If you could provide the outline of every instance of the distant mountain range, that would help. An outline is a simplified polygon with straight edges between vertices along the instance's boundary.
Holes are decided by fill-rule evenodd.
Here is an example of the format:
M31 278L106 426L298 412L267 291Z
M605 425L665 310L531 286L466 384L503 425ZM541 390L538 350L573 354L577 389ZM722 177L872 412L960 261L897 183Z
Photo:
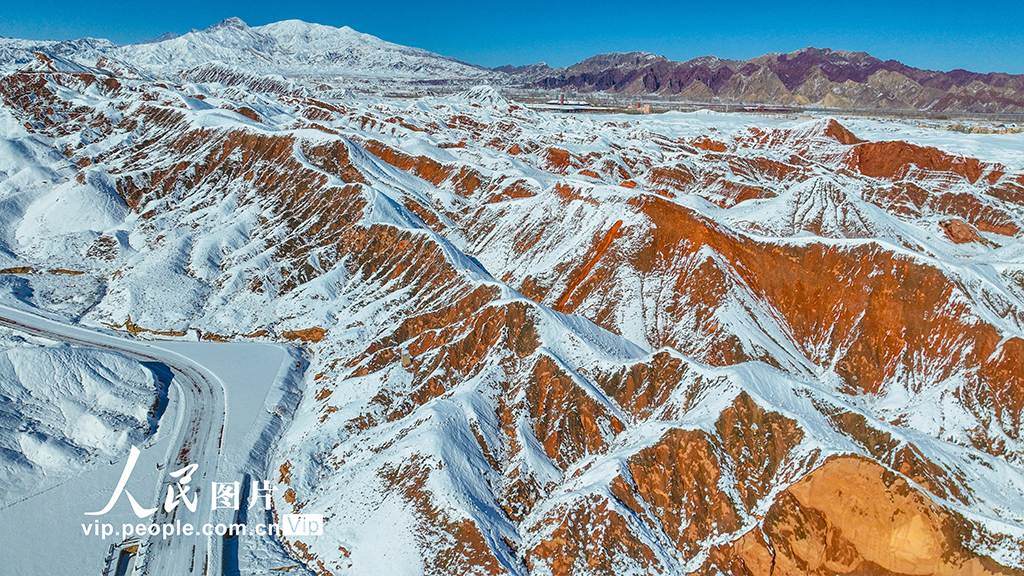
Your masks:
M640 52L598 55L571 66L552 71L543 78L533 80L532 85L541 88L590 92L600 91L631 94L656 94L700 101L717 100L799 105L820 105L839 108L945 110L980 112L1016 112L1024 109L1024 76L995 73L982 74L960 70L945 72L917 69L893 60L884 61L862 52L807 48L787 54L771 54L743 61L704 57L682 62L672 61L662 56Z
M701 103L743 103L814 106L845 109L944 111L991 113L1024 113L1024 75L924 70L857 52L810 48L786 54L770 54L748 60L727 60L707 56L680 63L648 52L601 54L564 68L553 69L543 63L528 66L485 68L416 48L390 43L347 27L339 28L291 20L252 28L238 18L230 18L204 30L193 30L183 35L169 33L143 43L118 46L106 40L35 41L0 38L0 70L11 71L30 62L37 51L93 68L102 57L107 65L144 71L155 76L202 78L213 81L252 75L277 75L320 88L346 88L354 82L397 83L419 88L482 84L543 90L659 96ZM267 83L249 78L244 82L250 86Z

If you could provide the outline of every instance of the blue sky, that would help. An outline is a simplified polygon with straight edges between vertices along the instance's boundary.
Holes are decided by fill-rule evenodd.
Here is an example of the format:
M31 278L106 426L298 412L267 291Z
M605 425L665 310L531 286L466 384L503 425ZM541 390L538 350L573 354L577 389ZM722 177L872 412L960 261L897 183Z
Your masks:
M396 43L416 46L480 65L529 64L544 60L553 66L564 66L601 52L643 50L682 60L705 55L744 59L772 52L787 52L809 46L864 51L884 59L892 58L920 68L1024 73L1024 10L1018 2L988 2L983 5L945 0L898 2L867 0L860 2L748 2L731 0L629 2L596 0L587 3L527 0L496 3L460 1L440 2L395 0L350 2L314 0L281 2L255 0L146 2L119 0L65 2L53 0L0 0L0 35L37 39L65 39L86 36L106 38L123 43L145 40L167 31L182 33L192 28L204 28L228 16L238 16L253 26L291 18L337 26L346 25Z

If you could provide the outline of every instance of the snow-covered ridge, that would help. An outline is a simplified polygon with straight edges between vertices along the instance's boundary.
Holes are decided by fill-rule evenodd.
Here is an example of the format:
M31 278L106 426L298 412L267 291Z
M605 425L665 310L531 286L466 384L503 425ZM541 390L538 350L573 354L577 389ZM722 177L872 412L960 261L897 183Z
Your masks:
M495 72L423 50L387 42L371 35L358 32L347 26L339 28L295 20L288 20L251 28L239 18L229 18L204 30L194 30L182 35L165 34L156 39L142 43L118 46L106 40L86 39L66 41L35 41L0 38L0 70L12 71L30 62L35 52L67 58L85 66L94 66L101 57L122 61L155 74L169 75L213 62L240 67L252 73L296 76L335 75L339 74L420 79L453 78L480 78L495 76Z
M255 72L294 75L340 74L395 75L426 78L439 76L472 77L484 75L485 70L419 49L397 45L347 27L337 28L295 20L289 20L252 28L237 18L230 18L206 29L158 42L123 46L114 50L112 54L150 70L167 73L194 67L212 61L241 66Z
M62 41L52 41L44 40L40 41L0 37L0 73L12 71L32 62L36 52L44 53L50 56L61 57L72 60L79 64L86 66L94 66L103 55L118 47L108 40L88 38Z

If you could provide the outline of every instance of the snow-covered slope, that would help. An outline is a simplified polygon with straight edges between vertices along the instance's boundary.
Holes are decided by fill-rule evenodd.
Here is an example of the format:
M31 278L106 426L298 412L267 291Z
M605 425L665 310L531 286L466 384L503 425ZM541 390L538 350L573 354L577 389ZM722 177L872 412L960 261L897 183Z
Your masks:
M118 46L108 41L89 38L65 41L32 41L0 37L0 71L11 72L31 63L36 52L88 67L98 66L123 76L126 68L136 74L176 77L180 73L210 66L239 69L252 76L283 75L293 77L362 77L390 81L440 80L456 82L501 80L507 75L423 50L391 43L347 27L337 28L292 19L252 28L238 18L230 18L203 30L194 30L182 35L166 35L148 42Z
M471 78L488 76L487 70L422 50L389 43L370 35L357 32L348 27L337 28L293 20L283 21L251 28L238 18L230 18L204 30L195 30L181 36L157 42L124 46L112 51L114 56L154 72L171 73L214 62L243 67L253 72L293 75L325 75L348 74L418 78Z
M154 374L140 363L112 352L66 347L3 328L0 358L0 508L48 489L86 469L108 460L118 459L154 431L160 387Z
M51 56L61 57L72 60L80 64L89 66L93 65L106 53L117 47L109 40L87 38L74 40L58 41L37 41L0 37L0 72L11 72L33 61L35 53L41 52Z

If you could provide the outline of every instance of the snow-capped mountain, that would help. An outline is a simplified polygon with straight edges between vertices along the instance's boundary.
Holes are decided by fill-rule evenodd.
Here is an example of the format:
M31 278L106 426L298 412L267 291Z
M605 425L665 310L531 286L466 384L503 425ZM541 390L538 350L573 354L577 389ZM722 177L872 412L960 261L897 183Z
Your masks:
M124 46L112 51L114 57L128 61L144 69L162 73L172 73L213 62L242 67L252 72L288 75L319 75L352 74L417 78L470 78L488 76L490 71L422 50L389 43L370 35L357 32L348 27L337 28L293 20L284 21L251 28L239 18L230 18L204 30L195 30L181 36L154 42Z
M95 66L101 58L126 64L154 75L171 75L206 65L218 65L244 68L248 73L294 76L323 76L352 75L411 80L422 79L478 80L502 76L496 72L423 50L394 44L346 27L339 28L291 20L251 28L239 18L229 18L204 30L193 30L183 35L167 34L148 42L118 46L106 40L87 39L64 41L34 41L0 38L0 69L10 72L30 62L36 52L67 59L85 66Z

